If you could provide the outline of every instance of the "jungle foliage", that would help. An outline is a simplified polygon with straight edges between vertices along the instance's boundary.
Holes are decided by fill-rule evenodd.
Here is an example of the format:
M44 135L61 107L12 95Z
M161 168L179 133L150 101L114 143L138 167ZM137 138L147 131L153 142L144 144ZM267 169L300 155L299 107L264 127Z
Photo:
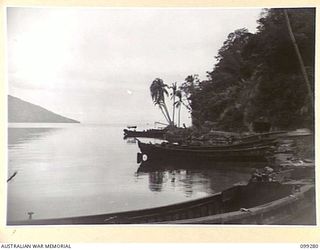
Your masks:
M288 25L285 18L284 9L265 9L261 13L256 34L252 34L245 29L239 29L229 34L216 56L217 62L211 71L207 72L208 79L200 81L196 75L189 75L180 88L184 95L191 113L194 126L200 126L206 123L210 123L217 129L229 131L247 131L254 120L263 117L271 122L273 129L294 129L304 127L314 129L314 108L313 99L308 94L306 83L301 72L301 67L288 30ZM302 57L312 91L314 90L315 36L315 8L293 8L286 9L294 36Z

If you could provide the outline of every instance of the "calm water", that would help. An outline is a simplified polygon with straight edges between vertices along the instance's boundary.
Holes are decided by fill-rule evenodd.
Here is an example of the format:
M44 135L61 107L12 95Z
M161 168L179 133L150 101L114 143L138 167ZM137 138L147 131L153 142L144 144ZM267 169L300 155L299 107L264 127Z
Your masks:
M167 166L169 170L165 170L142 168L136 162L136 155L139 150L134 140L123 140L123 126L99 125L100 126L75 124L69 125L31 124L25 125L21 124L17 126L10 125L8 131L8 177L18 170L17 175L8 183L7 216L10 221L19 220L28 218L27 212L34 212L33 219L88 215L136 209L158 206L194 199L206 196L222 190L238 182L247 180L252 170L251 168L231 167L232 163L224 164L209 163L192 168L181 165ZM153 141L153 139L145 139L144 141Z

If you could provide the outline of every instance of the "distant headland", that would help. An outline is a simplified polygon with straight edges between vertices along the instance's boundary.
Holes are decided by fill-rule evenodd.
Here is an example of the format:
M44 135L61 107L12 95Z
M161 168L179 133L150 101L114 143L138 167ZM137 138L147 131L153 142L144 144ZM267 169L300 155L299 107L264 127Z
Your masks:
M15 97L8 95L8 122L11 123L79 123L81 122L68 118L67 118L52 112L40 106L27 102Z

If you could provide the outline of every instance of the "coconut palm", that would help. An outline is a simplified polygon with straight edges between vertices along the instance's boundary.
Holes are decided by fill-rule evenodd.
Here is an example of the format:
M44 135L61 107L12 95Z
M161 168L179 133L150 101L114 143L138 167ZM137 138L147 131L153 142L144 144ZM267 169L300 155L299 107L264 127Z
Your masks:
M158 105L166 120L169 124L172 124L172 121L165 102L165 95L169 96L168 95L168 92L166 88L169 87L165 84L164 84L163 80L159 78L156 78L152 83L150 87L150 91L152 99L155 105Z
M175 100L177 88L177 83L175 82L176 83L171 83L173 84L169 87L172 89L172 93L170 94L172 97L173 101L173 105L172 118L172 122L174 126L175 122L175 106L176 108Z
M182 98L182 94L181 90L176 90L175 95L176 96L178 97L178 100L174 102L174 106L178 109L178 127L180 127L180 119L181 107L183 103Z

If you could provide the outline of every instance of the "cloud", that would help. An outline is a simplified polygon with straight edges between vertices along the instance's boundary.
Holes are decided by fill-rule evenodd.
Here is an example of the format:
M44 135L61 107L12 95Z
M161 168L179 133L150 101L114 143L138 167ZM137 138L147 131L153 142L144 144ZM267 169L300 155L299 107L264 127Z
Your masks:
M117 109L120 116L131 111L125 107L133 104L132 100L136 101L137 111L145 109L150 117L155 113L153 105L146 109L146 101L149 105L149 86L153 79L157 77L163 78L166 83L182 82L188 74L199 74L202 79L206 77L206 71L211 70L215 62L214 57L229 33L238 28L249 27L253 32L260 9L163 9L141 8L129 9L117 8L113 9L103 8L88 9L82 8L8 8L8 66L9 90L28 98L36 101L40 104L62 110L64 105L75 108L81 106L81 112L91 119L99 119L99 112L105 112L105 107L111 105L113 110ZM50 98L42 98L44 91L48 96L51 92ZM55 94L59 98L59 102L54 101ZM104 93L109 93L107 99ZM102 97L100 101L94 100ZM95 108L97 115L93 114Z

